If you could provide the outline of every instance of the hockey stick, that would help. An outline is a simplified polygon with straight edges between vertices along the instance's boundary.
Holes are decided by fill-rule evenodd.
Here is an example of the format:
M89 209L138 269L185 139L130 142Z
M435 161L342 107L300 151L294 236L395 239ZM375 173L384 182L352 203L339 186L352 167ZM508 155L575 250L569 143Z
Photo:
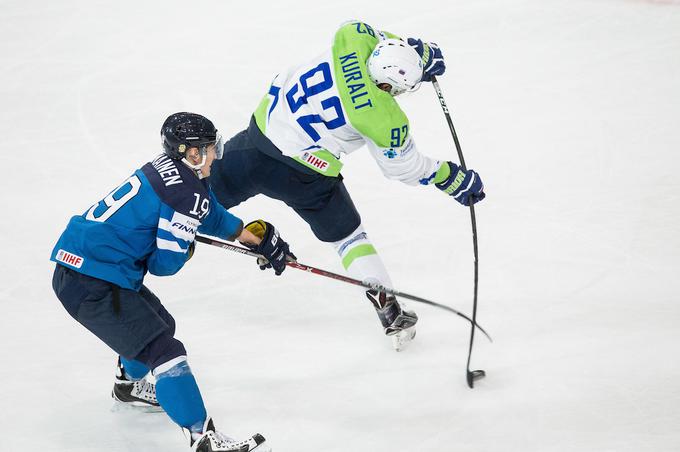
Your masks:
M358 286L373 290L384 292L388 294L433 306L455 314L471 323L474 323L468 316L448 306L386 287L379 284L371 284L342 275L300 263L296 261L288 261L286 265L293 268ZM253 257L260 258L264 258L261 255L243 247L209 237L197 235L196 241ZM474 325L492 342L491 336L479 325Z
M472 200L470 200L470 210L473 240L474 260L474 290L473 307L471 324L475 326L476 322L478 285L478 250L476 220L474 206ZM453 138L462 169L467 170L459 141L450 115L437 79L433 75L432 83L435 90L445 116ZM474 381L482 378L486 376L485 370L470 370L470 365L475 329L471 328L469 347L466 370L466 377L467 383L470 388L474 388Z

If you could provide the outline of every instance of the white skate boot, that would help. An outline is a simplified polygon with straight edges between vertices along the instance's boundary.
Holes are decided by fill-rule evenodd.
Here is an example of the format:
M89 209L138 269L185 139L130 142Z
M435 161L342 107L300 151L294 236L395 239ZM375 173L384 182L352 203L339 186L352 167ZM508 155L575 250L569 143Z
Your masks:
M139 408L143 411L152 412L162 412L163 408L159 404L156 395L155 385L148 381L146 377L136 381L129 380L125 375L124 368L119 358L117 367L114 385L111 396L119 405L124 406Z
M394 296L372 290L368 290L366 294L369 300L373 303L386 335L391 337L393 348L397 351L403 350L415 337L416 333L415 326L418 320L417 315L412 311L403 308Z
M271 450L265 442L265 438L258 433L245 440L237 441L215 430L214 424L211 418L207 416L202 433L193 433L184 428L183 431L189 438L192 451L199 452L271 452Z

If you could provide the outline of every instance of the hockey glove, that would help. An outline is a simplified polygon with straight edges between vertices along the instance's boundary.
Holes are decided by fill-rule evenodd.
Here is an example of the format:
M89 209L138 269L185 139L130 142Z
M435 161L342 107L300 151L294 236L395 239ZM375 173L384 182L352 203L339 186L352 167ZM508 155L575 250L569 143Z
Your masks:
M290 252L288 243L283 240L273 225L263 220L256 220L247 224L244 228L262 240L259 245L245 244L248 248L262 255L266 259L258 259L258 264L261 270L268 268L273 268L277 276L281 274L285 269L287 260L296 260L294 253Z
M428 82L432 80L432 77L442 75L445 71L446 67L441 49L434 43L424 43L421 39L408 38L408 44L416 50L416 51L421 57L423 64L423 72L422 81Z
M444 164L448 165L449 173L443 180L435 184L436 187L449 195L454 197L458 202L466 206L479 202L485 198L484 188L480 176L473 170L464 170L457 165L451 162L445 162ZM446 170L446 168L442 168L441 170Z

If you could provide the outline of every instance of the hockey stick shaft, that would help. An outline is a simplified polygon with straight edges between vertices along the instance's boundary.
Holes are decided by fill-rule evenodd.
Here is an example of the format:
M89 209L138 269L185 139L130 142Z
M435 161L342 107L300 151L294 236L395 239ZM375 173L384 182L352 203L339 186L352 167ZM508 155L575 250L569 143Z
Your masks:
M472 319L455 309L450 307L424 298L399 291L377 284L371 284L349 277L318 268L310 266L294 261L289 261L285 264L290 267L310 273L373 290L384 292L388 294L418 302L439 308L452 313L466 320L472 324ZM263 256L247 248L236 245L209 237L197 235L196 241L249 256L259 258L264 258ZM489 334L479 325L475 325L491 342L492 340Z
M477 236L476 217L473 203L471 199L469 207L471 218L474 258L474 286L473 307L471 324L476 325L476 319L478 300L478 247ZM453 138L462 169L467 170L462 151L450 114L436 77L432 77L432 83L438 98ZM470 371L470 364L474 338L475 329L471 328L466 371L466 377L469 388L473 388L475 378L485 376L484 371Z

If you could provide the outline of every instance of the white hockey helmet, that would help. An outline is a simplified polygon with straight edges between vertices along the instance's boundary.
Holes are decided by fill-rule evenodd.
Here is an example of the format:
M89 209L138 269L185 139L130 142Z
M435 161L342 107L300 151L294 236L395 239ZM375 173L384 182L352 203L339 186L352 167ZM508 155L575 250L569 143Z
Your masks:
M395 96L404 92L415 89L421 81L423 73L423 66L422 59L414 49L402 40L390 38L379 42L368 59L367 66L369 76L376 85L384 83L391 85L390 94Z

